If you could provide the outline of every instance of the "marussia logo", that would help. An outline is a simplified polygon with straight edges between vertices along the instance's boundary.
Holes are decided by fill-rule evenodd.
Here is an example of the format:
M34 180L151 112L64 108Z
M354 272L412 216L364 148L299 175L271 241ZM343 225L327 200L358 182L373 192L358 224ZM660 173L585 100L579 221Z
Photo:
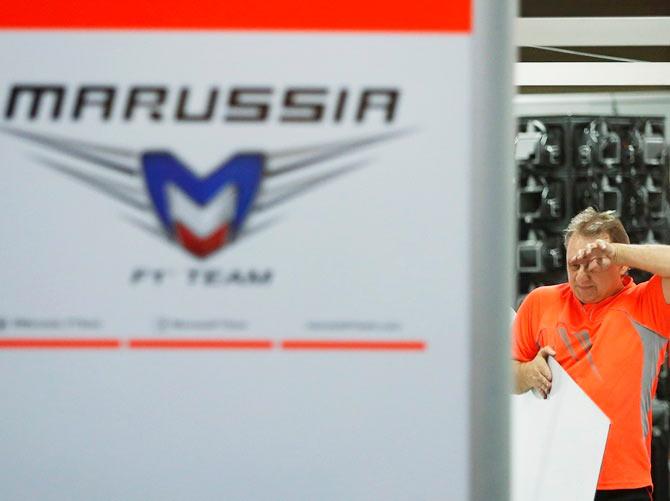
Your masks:
M264 155L256 153L236 155L205 178L198 178L170 153L160 152L147 152L142 155L143 173L148 193L154 209L167 235L196 256L205 257L233 240L247 217L258 192L263 175Z
M64 155L70 161L66 163L45 157L38 157L38 161L141 212L154 211L159 227L131 219L135 225L182 247L194 256L204 258L243 237L267 226L268 222L250 227L245 223L253 213L260 213L277 206L325 182L364 166L368 162L341 162L344 157L364 148L400 135L405 132L397 132L270 153L256 152L238 153L225 160L206 176L198 176L175 155L167 151L153 151L137 152L125 149L14 129L4 128L4 132L32 142ZM280 185L273 185L272 181L279 178L292 178Z

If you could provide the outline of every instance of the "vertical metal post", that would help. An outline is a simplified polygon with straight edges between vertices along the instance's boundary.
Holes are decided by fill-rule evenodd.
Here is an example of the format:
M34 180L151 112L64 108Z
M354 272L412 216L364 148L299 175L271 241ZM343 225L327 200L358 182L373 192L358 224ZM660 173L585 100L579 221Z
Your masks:
M471 393L470 499L476 501L505 500L509 499L510 457L509 420L509 327L513 290L513 247L515 228L512 196L514 175L512 151L513 133L513 117L512 113L514 53L512 30L517 2L474 0L473 97L472 137L473 159L470 204L472 232L470 293L472 298L471 324L472 328L470 385Z

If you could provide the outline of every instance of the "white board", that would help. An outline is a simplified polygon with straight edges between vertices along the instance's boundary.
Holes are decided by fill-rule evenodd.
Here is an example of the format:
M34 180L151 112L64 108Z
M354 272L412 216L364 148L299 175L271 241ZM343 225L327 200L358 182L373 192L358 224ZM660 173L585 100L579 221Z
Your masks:
M512 501L593 501L610 423L607 417L551 356L548 363L553 376L551 393L546 401L529 391L521 395L512 396Z
M489 196L473 199L473 174L488 169L486 180L504 180L497 148L486 162L474 160L475 141L509 137L488 121L470 122L484 87L502 87L497 70L489 78L473 77L474 61L506 60L488 53L505 45L501 35L474 46L471 0L397 8L399 24L379 25L393 5L351 2L351 13L327 6L325 18L296 26L314 10L277 2L241 8L249 24L217 26L208 22L217 14L230 24L234 5L213 8L177 2L188 11L200 12L207 25L137 26L136 4L118 24L105 24L120 3L100 8L102 24L75 22L87 9L68 1L71 12L50 5L49 15L71 14L35 27L28 22L0 32L0 162L3 244L0 249L0 377L5 382L0 437L0 499L247 500L468 499L470 437L477 413L470 413L470 361L475 329L470 322L475 287L470 288L473 231L491 225L496 240L509 211L491 209ZM288 25L264 25L260 16L274 10L287 13ZM492 319L505 287L495 297L477 291ZM232 174L241 160L251 162L243 182ZM494 18L491 4L477 1L478 9ZM167 12L165 18L178 24L184 12ZM500 354L482 339L482 352ZM504 116L488 105L485 110L504 122ZM249 194L251 210L241 202ZM507 482L498 482L502 498ZM171 173L167 180L154 167Z

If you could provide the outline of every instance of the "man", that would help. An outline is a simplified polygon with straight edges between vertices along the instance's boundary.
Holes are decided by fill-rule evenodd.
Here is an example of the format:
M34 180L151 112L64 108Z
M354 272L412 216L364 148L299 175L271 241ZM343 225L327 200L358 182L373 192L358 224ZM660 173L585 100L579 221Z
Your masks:
M520 393L533 389L545 398L551 390L551 374L546 358L552 355L609 418L611 423L596 492L595 500L649 500L651 491L650 458L651 436L651 403L670 334L670 245L632 245L620 221L609 212L599 213L590 207L574 217L565 232L568 284L536 288L524 300L514 321L512 350L515 392ZM637 268L654 274L650 281L636 285L627 274L628 268Z

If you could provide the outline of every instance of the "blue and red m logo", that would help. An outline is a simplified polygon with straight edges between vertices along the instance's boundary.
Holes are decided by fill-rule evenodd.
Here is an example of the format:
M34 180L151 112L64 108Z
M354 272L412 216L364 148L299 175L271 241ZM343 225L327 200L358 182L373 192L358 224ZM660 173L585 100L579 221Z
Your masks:
M204 257L233 241L244 223L258 191L263 174L264 156L258 153L237 154L204 178L197 177L187 167L171 154L166 152L147 152L142 155L142 170L149 196L158 217L167 234L195 256Z

